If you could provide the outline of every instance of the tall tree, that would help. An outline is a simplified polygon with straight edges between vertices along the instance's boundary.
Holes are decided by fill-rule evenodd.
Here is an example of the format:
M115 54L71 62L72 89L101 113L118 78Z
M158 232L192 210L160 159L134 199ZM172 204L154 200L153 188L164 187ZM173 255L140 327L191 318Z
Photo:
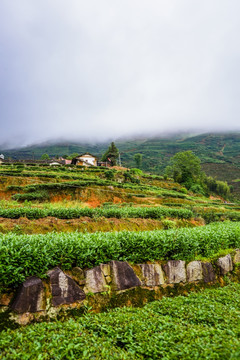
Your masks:
M193 151L187 151L183 152L180 152L174 155L170 161L170 165L165 169L165 174L173 177L175 181L181 183L193 192L198 193L204 195L208 195L212 192L226 198L230 197L230 189L227 183L222 181L217 181L211 177L207 177L205 173L201 170L200 159L191 152Z
M200 159L191 152L193 151L186 151L184 152L180 152L174 155L170 161L170 165L166 168L166 174L171 176L175 179L174 180L180 183L183 183L191 185L191 184L200 180L202 174L201 170Z
M50 158L48 154L46 153L41 156L41 160L49 160Z
M141 168L142 162L142 154L140 153L138 153L134 155L134 160L136 164L137 168Z
M102 157L102 161L109 161L111 164L111 166L115 166L116 165L119 154L119 151L116 146L114 142L112 142L109 147L107 151L106 151Z

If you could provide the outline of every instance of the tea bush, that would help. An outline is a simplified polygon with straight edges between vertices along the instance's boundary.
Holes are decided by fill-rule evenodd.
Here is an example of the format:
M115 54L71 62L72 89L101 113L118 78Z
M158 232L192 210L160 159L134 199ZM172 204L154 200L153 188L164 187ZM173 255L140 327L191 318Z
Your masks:
M4 360L22 359L26 360L39 359L45 360L56 359L77 359L88 360L92 359L117 360L131 360L140 359L151 360L166 359L171 360L240 359L240 340L239 335L240 313L240 284L232 284L223 288L213 289L207 289L199 293L193 293L186 297L164 298L146 305L142 308L121 308L98 314L89 313L76 319L71 318L64 322L60 321L45 323L37 323L14 330L2 331L0 339L0 351Z
M139 263L156 260L179 259L189 261L200 255L206 257L210 257L222 249L236 248L240 246L240 223L235 223L228 222L224 223L216 223L202 227L152 231L134 232L125 231L104 233L100 232L92 233L56 233L54 232L43 235L18 235L11 233L5 235L0 233L0 284L5 287L10 286L14 286L24 281L27 276L33 275L42 276L50 269L56 266L59 266L64 269L70 269L75 266L79 266L83 268L90 267L113 260L129 261L135 263Z
M24 200L31 201L35 200L40 201L44 201L48 200L50 196L49 195L47 191L42 190L40 191L34 191L29 193L17 194L13 195L12 198L13 200L22 201L26 201ZM1 214L1 209L0 212Z
M17 208L0 208L0 217L17 219L15 218L26 217L30 219L36 219L51 216L62 219L72 219L86 216L89 217L94 217L119 218L143 218L160 219L163 217L172 217L188 219L192 217L193 215L192 211L185 209L178 209L162 207L136 207L126 206L122 208L112 206L114 207L90 208L50 208L46 209L21 207ZM43 191L34 192L14 195L12 199L19 200L46 200L48 197L48 193Z

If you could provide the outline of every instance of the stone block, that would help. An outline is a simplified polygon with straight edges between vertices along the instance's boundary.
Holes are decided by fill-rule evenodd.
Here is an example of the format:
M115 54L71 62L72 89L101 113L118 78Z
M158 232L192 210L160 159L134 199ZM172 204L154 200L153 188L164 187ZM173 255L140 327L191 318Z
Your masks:
M217 262L218 267L219 265L220 271L220 275L224 275L233 270L233 268L232 259L230 254L227 255L218 259Z
M237 249L236 248L234 257L233 262L235 264L240 263L240 249Z
M61 269L57 268L54 269L48 272L48 275L50 279L50 283L52 295L52 305L54 306L58 306L64 304L69 304L82 300L84 300L86 296L84 292L77 284L74 280L64 273Z
M86 271L85 276L86 274L86 284L84 288L84 290L87 294L88 292L97 293L107 291L107 283L105 278L104 273L101 268L101 266L98 266Z
M185 261L179 260L169 260L163 267L164 270L166 274L168 281L168 283L175 283L186 282L186 276Z
M214 282L216 277L215 278L215 274L212 264L208 262L204 263L202 261L202 266L203 278L204 282L208 283L209 282Z
M190 282L198 281L203 279L202 269L202 265L200 261L191 261L187 266L187 281Z
M111 269L110 264L100 264L100 267L102 272L105 277L110 276L111 276Z
M139 286L141 286L141 282L134 272L132 268L127 262L115 261L111 261L110 265L112 274L113 290L123 290Z
M72 273L71 277L76 281L78 285L85 285L86 281L85 278L85 274L84 270L83 270L79 267L75 267L72 269Z
M163 271L160 264L139 264L140 267L142 275L142 281L143 285L151 287L158 286L164 284L164 276Z
M109 264L100 264L100 267L103 274L105 278L105 280L108 285L112 282L111 275L111 268Z
M111 285L112 279L110 276L106 276L105 278L106 282L109 286L110 283Z
M32 276L27 279L18 290L14 301L11 307L12 310L17 312L18 313L32 312L36 312L44 310L44 290L42 281L38 277Z
M74 267L72 270L72 274L79 280L84 280L85 278L84 270L83 270L79 267Z

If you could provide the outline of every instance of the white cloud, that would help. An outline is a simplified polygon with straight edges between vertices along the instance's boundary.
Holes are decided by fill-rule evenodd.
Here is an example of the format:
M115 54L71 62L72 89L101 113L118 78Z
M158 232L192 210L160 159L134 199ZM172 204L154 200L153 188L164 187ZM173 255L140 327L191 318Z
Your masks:
M1 125L0 142L9 141L16 143L31 143L57 137L89 138L102 139L124 135L182 130L239 130L239 59L240 51L238 45L240 3L236 0L195 0L151 0L120 0L85 1L73 0L34 0L11 1L1 0L0 7L0 116Z

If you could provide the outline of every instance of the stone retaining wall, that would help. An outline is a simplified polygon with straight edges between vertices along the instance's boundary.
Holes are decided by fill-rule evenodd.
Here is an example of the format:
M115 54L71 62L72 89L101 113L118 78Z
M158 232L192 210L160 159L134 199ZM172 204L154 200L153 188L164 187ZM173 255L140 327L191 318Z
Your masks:
M55 268L47 272L47 281L34 276L27 278L15 293L0 294L0 327L1 325L1 317L5 319L5 323L14 324L26 324L32 321L38 321L64 317L70 314L78 314L90 309L94 311L102 311L108 308L127 305L135 305L140 306L150 301L160 299L164 296L171 296L181 294L186 294L190 291L194 291L209 286L222 286L230 281L240 281L240 268L238 271L238 263L240 263L240 248L231 253L210 262L193 261L188 263L181 260L171 260L167 261L133 265L123 261L112 261L107 264L101 264L91 269L72 268L72 271L64 272L59 268Z

